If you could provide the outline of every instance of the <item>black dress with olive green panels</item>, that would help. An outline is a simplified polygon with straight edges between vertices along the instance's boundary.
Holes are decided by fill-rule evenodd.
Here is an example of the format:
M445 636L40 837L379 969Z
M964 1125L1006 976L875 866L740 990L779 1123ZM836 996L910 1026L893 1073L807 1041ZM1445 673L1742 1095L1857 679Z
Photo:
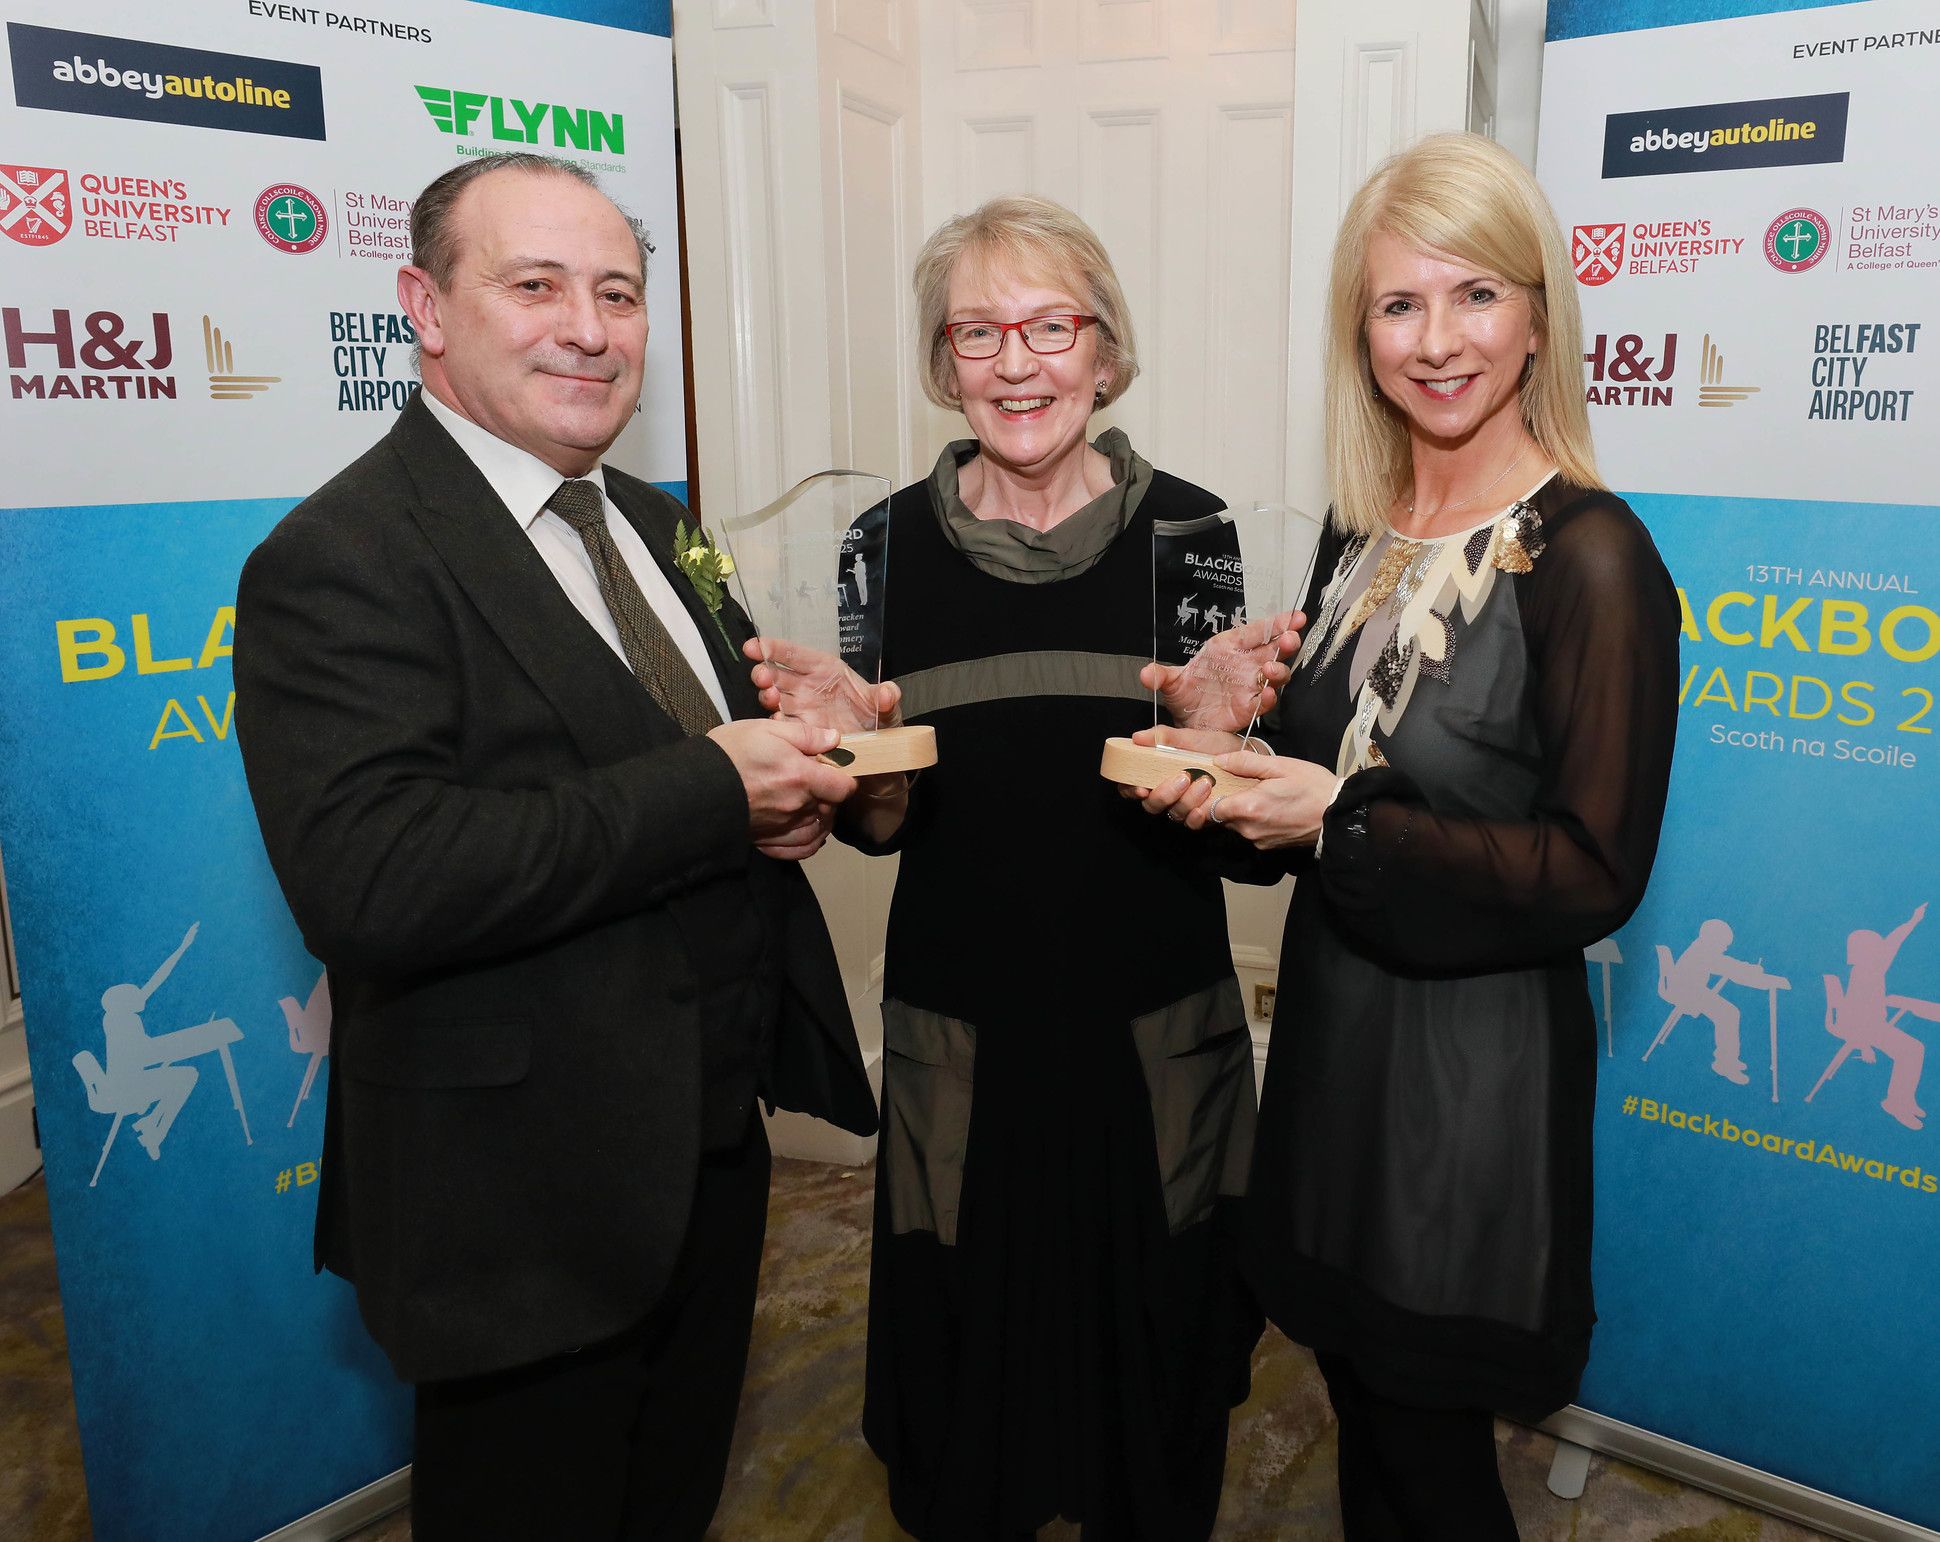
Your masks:
M892 499L885 670L905 687L905 718L936 728L939 762L919 777L903 830L885 962L885 1072L869 1322L865 1436L886 1465L896 1519L925 1542L1022 1536L1059 1514L1082 1521L1090 1541L1194 1542L1210 1533L1222 1480L1228 1408L1244 1399L1261 1320L1237 1277L1233 1238L1254 1120L1253 1049L1232 967L1222 892L1194 836L1127 801L1097 771L1104 738L1151 725L1152 705L1135 678L1151 647L1151 523L1216 511L1212 496L1161 472L1096 565L1056 581L1015 582L973 567L951 540L927 481Z
M1592 1121L1599 1046L1581 950L1621 926L1641 899L1657 847L1675 735L1679 610L1674 587L1644 527L1618 497L1570 486L1559 475L1499 519L1427 548L1325 537L1306 609L1314 620L1282 706L1275 748L1349 774L1325 819L1320 858L1298 858L1246 1213L1245 1268L1269 1317L1295 1340L1346 1356L1377 1392L1416 1406L1470 1406L1540 1417L1574 1399L1595 1319L1590 1278ZM1358 603L1371 582L1396 592L1378 603Z

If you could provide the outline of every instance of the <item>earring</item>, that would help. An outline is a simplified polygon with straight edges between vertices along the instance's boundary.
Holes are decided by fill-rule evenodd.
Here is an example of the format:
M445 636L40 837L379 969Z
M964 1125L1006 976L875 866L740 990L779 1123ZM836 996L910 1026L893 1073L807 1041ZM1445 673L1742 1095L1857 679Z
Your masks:
M1370 395L1372 399L1378 401L1382 399L1382 394L1377 383L1370 382Z
M1094 392L1094 406L1103 406L1108 390L1107 382L1099 381L1096 385Z

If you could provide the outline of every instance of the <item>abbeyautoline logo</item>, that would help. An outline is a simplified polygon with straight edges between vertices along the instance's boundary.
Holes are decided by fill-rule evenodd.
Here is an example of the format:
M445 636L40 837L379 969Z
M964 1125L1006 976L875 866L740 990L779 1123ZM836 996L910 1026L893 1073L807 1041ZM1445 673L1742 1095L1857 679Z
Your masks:
M9 22L7 28L16 103L24 108L167 123L321 141L326 138L320 70L316 66Z
M434 86L418 85L414 89L441 132L459 137L483 137L502 143L625 154L625 123L623 114Z
M1712 104L1607 115L1601 173L1603 179L1843 162L1850 93L1840 93Z

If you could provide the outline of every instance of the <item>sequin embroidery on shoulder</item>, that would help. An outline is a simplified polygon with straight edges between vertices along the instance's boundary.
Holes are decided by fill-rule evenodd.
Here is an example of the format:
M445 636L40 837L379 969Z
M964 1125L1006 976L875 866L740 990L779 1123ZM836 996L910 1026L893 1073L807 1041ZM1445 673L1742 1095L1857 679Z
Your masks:
M1507 511L1499 522L1501 534L1495 557L1495 564L1500 570L1515 574L1525 574L1532 571L1535 560L1541 556L1546 546L1540 513L1527 502L1518 502Z

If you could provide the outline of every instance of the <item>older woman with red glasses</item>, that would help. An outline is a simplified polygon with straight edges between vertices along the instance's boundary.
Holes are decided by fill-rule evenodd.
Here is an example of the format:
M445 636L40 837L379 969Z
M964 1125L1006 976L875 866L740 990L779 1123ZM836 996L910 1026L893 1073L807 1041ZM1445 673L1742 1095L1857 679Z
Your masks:
M864 1431L887 1468L895 1518L925 1542L1021 1538L1059 1515L1082 1522L1086 1538L1188 1542L1208 1536L1218 1507L1229 1407L1244 1398L1260 1319L1237 1280L1229 1212L1247 1169L1255 1105L1252 1044L1232 964L1219 879L1194 860L1191 834L1146 817L1097 775L1102 740L1151 725L1152 701L1138 681L1151 646L1151 523L1217 512L1217 498L1148 464L1116 428L1089 439L1091 415L1126 391L1136 372L1130 318L1103 245L1075 214L1041 198L1005 198L943 224L916 262L921 380L933 402L963 412L973 435L948 445L928 477L891 500L884 671L900 684L904 717L935 726L940 761L909 788L900 777L866 781L846 833L858 845L902 854L886 939L883 1131L878 1167ZM773 709L804 677L762 666L754 672ZM1259 627L1259 667L1283 681L1277 621Z

